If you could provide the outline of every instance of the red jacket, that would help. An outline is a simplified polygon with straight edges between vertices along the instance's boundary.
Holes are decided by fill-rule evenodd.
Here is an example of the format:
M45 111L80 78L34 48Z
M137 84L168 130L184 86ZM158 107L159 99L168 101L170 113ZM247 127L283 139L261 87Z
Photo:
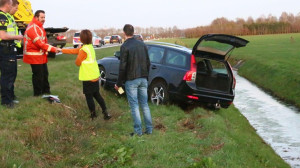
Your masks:
M26 63L31 64L44 64L48 62L47 57L48 52L56 52L56 48L48 44L47 43L47 38L46 33L41 22L40 22L34 18L33 19L29 25L28 25L24 35L23 61Z

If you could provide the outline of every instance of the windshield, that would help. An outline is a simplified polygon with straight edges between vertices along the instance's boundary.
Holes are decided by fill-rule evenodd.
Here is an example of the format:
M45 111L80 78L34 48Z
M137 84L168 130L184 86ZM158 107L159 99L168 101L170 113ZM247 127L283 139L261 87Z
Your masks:
M75 32L74 37L79 37L80 35L80 33L76 33Z

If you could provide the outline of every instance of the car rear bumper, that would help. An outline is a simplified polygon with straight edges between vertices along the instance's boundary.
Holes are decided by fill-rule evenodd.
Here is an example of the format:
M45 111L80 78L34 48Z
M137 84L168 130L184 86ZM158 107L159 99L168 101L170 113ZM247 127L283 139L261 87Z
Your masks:
M180 89L176 92L170 93L171 94L175 97L175 99L183 101L189 103L209 103L213 104L218 103L224 105L231 105L234 99L234 91L233 94L229 94L224 92L216 91L205 89L194 89L188 85L184 82L185 83L181 85Z

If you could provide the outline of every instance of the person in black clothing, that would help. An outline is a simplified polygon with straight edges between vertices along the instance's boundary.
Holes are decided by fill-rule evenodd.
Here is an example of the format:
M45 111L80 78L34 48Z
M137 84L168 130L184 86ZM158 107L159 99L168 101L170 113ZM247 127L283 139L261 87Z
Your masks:
M117 91L123 84L125 81L125 88L128 101L130 105L132 117L134 122L134 132L129 135L135 134L139 136L143 134L140 114L139 107L140 107L143 113L145 124L145 134L152 134L153 127L152 124L152 120L150 110L148 104L148 97L147 93L148 83L148 79L150 63L147 46L141 41L136 40L133 36L134 32L134 28L131 24L126 24L123 29L125 36L126 40L121 47L121 52L119 70L119 74L117 84L114 86Z
M12 7L12 0L1 0L0 3L0 40L1 38L0 45L0 66L1 76L0 80L1 88L1 105L7 106L9 108L13 108L14 106L14 83L16 78L17 70L16 50L14 40L22 40L24 36L20 35L15 35L15 31L14 33L10 28L8 31L8 26L11 27L13 23L8 19L7 14L11 9Z

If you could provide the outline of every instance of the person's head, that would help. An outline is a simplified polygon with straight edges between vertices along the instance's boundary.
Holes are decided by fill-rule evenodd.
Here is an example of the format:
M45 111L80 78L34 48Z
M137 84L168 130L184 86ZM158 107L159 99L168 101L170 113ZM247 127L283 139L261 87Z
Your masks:
M134 33L134 27L130 24L125 24L125 26L123 28L123 32L124 32L126 37L132 37Z
M0 0L0 7L3 12L9 12L11 10L12 6L12 0Z
M37 10L34 15L35 19L36 19L43 24L45 23L45 11L41 10Z
M80 41L84 44L92 44L92 34L90 30L86 29L84 31L83 29L80 33Z
M12 0L12 7L10 11L9 10L9 14L14 15L18 9L19 4L18 0Z

